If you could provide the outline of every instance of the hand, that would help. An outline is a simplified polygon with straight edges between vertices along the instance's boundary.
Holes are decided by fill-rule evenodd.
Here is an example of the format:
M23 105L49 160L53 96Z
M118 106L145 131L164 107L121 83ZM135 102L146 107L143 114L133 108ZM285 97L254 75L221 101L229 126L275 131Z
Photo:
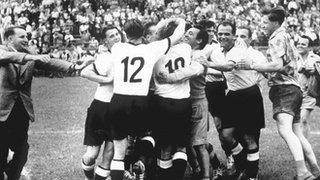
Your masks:
M86 56L88 57L84 57L77 61L75 66L75 70L80 70L84 68L94 62L94 60L95 60L93 56Z
M243 60L242 60L237 63L236 64L235 69L240 70L252 70L251 64L247 61Z
M160 72L158 73L157 73L155 77L159 84L163 84L167 83L167 75L165 73L161 72Z
M197 72L197 75L206 74L207 72L208 67L201 64L197 61L191 61L190 65L194 70L194 72Z
M195 56L194 57L193 55L192 60L200 63L203 62L207 61L207 59L205 55L201 54Z
M225 68L231 71L237 67L235 66L237 66L235 62L231 60L230 60L226 63Z

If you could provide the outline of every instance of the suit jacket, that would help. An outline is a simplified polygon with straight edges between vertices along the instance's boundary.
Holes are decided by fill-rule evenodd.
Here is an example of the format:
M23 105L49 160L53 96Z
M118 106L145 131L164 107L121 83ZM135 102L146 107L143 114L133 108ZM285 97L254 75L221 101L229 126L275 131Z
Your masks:
M4 122L7 120L18 97L20 97L25 108L28 114L31 121L34 121L35 117L31 95L31 85L33 76L33 72L35 67L46 69L69 72L72 63L61 60L57 60L53 59L49 62L45 63L38 61L30 61L26 62L24 58L27 54L19 52L15 52L14 49L7 46L0 45L0 121Z

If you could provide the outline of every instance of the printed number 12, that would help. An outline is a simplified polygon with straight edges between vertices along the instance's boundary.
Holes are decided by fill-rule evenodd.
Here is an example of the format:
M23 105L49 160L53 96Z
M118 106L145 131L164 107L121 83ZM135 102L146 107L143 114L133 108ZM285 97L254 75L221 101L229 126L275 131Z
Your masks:
M129 83L130 82L134 83L136 82L140 82L143 80L140 78L136 78L136 76L140 71L143 68L144 64L144 59L141 57L135 57L131 59L130 64L131 65L133 65L137 62L135 61L139 61L140 62L139 66L130 77ZM129 57L127 57L120 62L124 64L124 82L127 82L128 80L128 75L129 61Z

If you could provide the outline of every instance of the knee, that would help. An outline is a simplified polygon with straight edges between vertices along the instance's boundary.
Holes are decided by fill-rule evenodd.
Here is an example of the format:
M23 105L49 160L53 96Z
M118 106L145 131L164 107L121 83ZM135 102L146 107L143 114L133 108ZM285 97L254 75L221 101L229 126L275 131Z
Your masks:
M233 144L235 141L232 134L233 133L222 131L221 135L221 139L224 144L226 143L227 144Z
M171 159L172 157L172 156L171 152L162 152L160 155L160 159L167 160Z
M99 153L99 151L89 150L87 150L85 154L83 156L83 160L85 164L93 164L97 158Z
M258 149L259 147L257 143L255 142L249 142L251 143L247 143L247 149L250 150Z
M285 125L278 125L278 131L280 136L284 138L290 136L291 133L293 133L293 128L291 127L289 127Z
M258 143L256 141L256 137L252 135L244 135L244 141L246 145L248 150L258 149Z

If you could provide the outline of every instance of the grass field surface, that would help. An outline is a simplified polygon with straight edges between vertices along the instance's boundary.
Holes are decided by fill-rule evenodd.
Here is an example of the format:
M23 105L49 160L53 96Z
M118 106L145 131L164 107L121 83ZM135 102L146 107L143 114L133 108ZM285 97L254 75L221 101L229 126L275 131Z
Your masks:
M36 116L36 121L30 125L29 138L30 150L29 155L29 159L26 165L26 170L29 175L31 180L77 180L84 179L81 167L81 158L86 149L82 144L84 133L83 134L87 108L91 103L96 88L96 84L84 79L77 77L72 78L68 77L63 79L35 78L32 87L32 94ZM268 88L264 85L263 92L265 105L266 119L266 123L267 127L262 131L260 147L260 165L259 180L286 180L293 179L294 174L294 166L292 157L284 142L279 136L276 130L275 124L271 114L271 104L268 98ZM319 121L320 113L318 108L313 113L310 123L312 132L310 139L318 159L320 159L320 125ZM215 146L215 149L223 160L224 157L215 130L210 137Z

